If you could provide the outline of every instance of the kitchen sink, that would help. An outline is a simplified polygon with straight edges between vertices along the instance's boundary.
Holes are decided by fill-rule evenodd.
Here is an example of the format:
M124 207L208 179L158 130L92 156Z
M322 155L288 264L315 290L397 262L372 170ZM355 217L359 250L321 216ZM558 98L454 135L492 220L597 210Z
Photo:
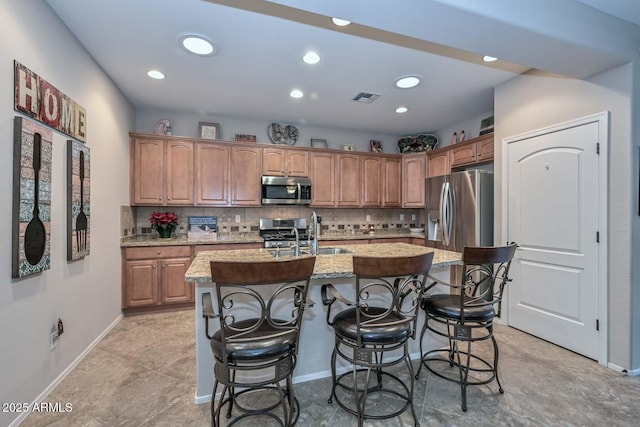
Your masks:
M351 253L351 251L338 247L320 247L318 250L318 255L330 254L334 255L339 254L344 254Z
M351 253L351 251L338 247L320 247L318 250L318 255L329 255L346 254ZM276 257L289 256L294 256L296 252L292 249L280 249L279 251L276 249L270 249L269 252L272 256ZM300 253L303 255L308 255L312 252L307 248L303 248Z

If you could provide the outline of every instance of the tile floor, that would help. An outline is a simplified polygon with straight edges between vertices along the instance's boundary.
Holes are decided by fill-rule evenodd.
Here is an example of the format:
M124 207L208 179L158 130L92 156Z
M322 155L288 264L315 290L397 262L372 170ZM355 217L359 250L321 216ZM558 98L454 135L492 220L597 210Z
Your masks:
M422 426L637 426L640 422L640 378L621 375L592 361L508 327L496 327L501 354L501 378L506 393L499 395L495 383L483 386L470 387L468 394L468 412L460 411L459 388L423 370L415 388L415 407ZM209 426L209 404L197 405L193 404L195 377L194 311L186 311L146 315L124 318L44 401L51 402L72 403L73 411L68 413L33 413L20 425L24 427L37 426ZM297 426L356 426L355 419L340 409L336 403L327 404L330 388L330 379L322 379L296 385L296 393L302 409ZM409 411L394 419L364 424L368 426L411 426L413 422ZM268 426L268 421L263 418L253 420L249 425Z

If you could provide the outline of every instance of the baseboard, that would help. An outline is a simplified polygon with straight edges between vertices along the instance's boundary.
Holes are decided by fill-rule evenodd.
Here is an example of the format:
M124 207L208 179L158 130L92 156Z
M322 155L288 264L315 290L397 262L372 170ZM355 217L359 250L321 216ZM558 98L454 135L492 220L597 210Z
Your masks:
M608 363L607 367L616 371L623 374L630 376L636 376L640 375L640 369L635 369L631 370L626 368L621 367L612 363Z
M54 381L50 384L45 389L29 406L31 409L35 405L41 403L55 388L97 345L123 318L123 314L120 314L91 344L66 368L62 371ZM17 427L26 419L30 412L23 412L7 427Z

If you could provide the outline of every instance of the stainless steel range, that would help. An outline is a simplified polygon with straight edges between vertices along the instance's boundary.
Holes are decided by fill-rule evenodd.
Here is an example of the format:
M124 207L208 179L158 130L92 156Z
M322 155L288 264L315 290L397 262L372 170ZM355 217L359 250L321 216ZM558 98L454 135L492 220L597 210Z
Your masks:
M296 239L294 229L298 230L299 240L301 244L306 244L308 240L307 227L307 222L306 218L261 218L259 221L259 234L264 240L264 248L284 247L288 248L296 243Z

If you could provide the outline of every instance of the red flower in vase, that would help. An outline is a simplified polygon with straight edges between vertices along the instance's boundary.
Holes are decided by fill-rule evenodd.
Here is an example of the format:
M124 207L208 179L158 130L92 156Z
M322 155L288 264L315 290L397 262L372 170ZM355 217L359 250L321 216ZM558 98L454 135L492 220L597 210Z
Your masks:
M175 228L178 224L178 216L171 212L153 212L149 219L153 229L164 228Z

